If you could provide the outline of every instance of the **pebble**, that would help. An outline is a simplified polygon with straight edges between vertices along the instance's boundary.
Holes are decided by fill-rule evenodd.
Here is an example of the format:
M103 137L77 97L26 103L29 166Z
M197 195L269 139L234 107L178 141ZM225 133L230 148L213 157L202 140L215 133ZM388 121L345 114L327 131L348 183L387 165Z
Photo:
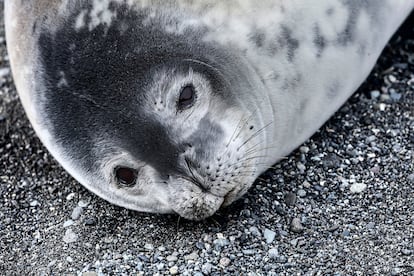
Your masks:
M148 251L153 251L154 249L154 248L153 244L150 244L148 243L144 245L144 248Z
M369 144L373 142L377 139L376 136L372 135L370 136L368 136L365 140L367 144Z
M92 226L96 225L97 221L95 217L86 217L84 221L85 225Z
M397 80L397 78L393 75L388 75L388 78L391 83L395 83Z
M84 208L88 206L89 205L89 201L85 200L81 200L78 202L78 206Z
M346 229L344 231L343 229L342 236L345 237L349 237L350 235L350 231Z
M374 222L370 222L366 225L367 229L374 229L375 227L375 223Z
M310 150L309 147L305 146L301 146L299 149L301 153L307 154L309 151Z
M77 241L78 239L78 235L74 232L73 231L73 230L69 228L70 229L67 229L64 235L63 240L66 243L73 243Z
M304 181L302 185L303 185L304 188L310 188L312 186L311 183L307 182L309 181Z
M274 259L278 259L279 257L279 253L277 249L276 248L272 248L268 250L268 252L269 258Z
M166 257L166 260L169 262L174 262L178 260L177 256L173 255L170 255Z
M74 223L74 221L72 220L68 220L63 223L63 227L66 228L73 225Z
M40 203L36 200L32 201L28 204L32 207L35 207L40 205Z
M367 185L363 183L355 183L350 186L350 191L353 193L362 193L367 187Z
M376 90L374 90L370 92L371 98L374 99L378 99L376 98L380 97L380 91Z
M71 219L74 220L78 220L80 217L83 211L83 208L78 206L74 208L71 215Z
M195 248L201 249L199 250L205 249L205 244L202 242L198 241L199 242L196 242L195 246L197 247Z
M213 265L212 264L208 262L208 263L203 264L202 267L202 273L206 275L207 275L211 274L213 267Z
M232 261L228 258L226 257L222 257L224 258L221 258L219 262L220 264L220 266L225 267L229 266L231 262Z
M273 242L276 236L276 232L273 231L269 229L265 229L264 232L264 237L267 244L269 244Z
M230 243L227 239L223 238L221 238L214 240L213 243L215 246L217 250L221 250L221 248L222 248L229 245Z
M260 231L257 227L253 226L249 228L249 232L253 235L257 237L261 237L261 235Z
M380 167L377 165L376 165L370 169L371 172L375 174L378 174L380 171Z
M291 227L290 228L292 232L297 233L301 233L304 229L304 228L301 223L301 220L298 218L294 218L291 223Z
M195 252L194 252L190 254L185 256L184 257L185 260L197 260L198 258L198 254Z
M245 256L246 255L250 256L255 254L256 252L255 250L251 249L246 249L242 250L242 252Z
M396 91L392 90L390 92L390 98L395 101L399 101L401 99L402 95L401 93L397 93Z
M306 171L306 167L303 163L299 162L297 162L297 167L299 170L301 174L302 172L302 174Z
M177 275L179 271L178 272L178 267L176 266L174 266L170 268L169 271L171 275Z
M286 205L291 206L295 205L296 201L296 194L291 192L290 192L285 195L285 201Z
M71 193L67 195L66 198L67 201L71 201L76 195L76 193Z
M297 192L297 196L301 197L305 197L307 193L306 192L305 190L301 189L300 188Z

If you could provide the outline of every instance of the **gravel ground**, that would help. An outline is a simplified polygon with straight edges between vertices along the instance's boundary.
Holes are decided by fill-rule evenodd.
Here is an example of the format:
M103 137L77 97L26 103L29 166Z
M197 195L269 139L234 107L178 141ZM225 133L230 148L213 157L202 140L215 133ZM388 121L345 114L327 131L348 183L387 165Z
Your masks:
M114 206L93 195L74 180L61 168L40 143L28 122L18 98L10 73L5 44L3 18L1 14L0 34L0 274L10 275L75 274L81 275L146 274L218 275L222 274L275 275L414 275L414 39L414 32L409 25L395 37L386 49L368 80L359 90L332 118L326 125L299 149L260 177L246 196L210 219L197 223L183 220L173 215L157 215L143 214ZM0 10L4 3L0 0Z

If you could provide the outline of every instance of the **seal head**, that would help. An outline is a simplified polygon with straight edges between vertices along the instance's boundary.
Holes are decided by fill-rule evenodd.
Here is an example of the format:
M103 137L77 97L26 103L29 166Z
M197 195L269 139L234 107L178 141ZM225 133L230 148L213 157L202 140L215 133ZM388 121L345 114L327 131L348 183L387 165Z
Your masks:
M175 212L188 219L199 220L212 215L223 205L230 204L247 190L256 178L268 164L257 166L262 161L264 152L259 149L264 142L262 117L251 115L261 107L251 90L254 89L246 66L229 51L203 41L204 27L184 28L180 33L170 32L165 27L166 21L173 22L185 14L169 13L168 9L132 8L126 4L112 3L105 9L106 15L95 13L96 5L84 4L72 7L63 19L53 21L53 28L43 22L37 24L39 58L36 65L36 79L42 80L36 83L37 100L43 115L44 125L52 139L55 157L86 187L111 202L129 208L141 211L166 213Z

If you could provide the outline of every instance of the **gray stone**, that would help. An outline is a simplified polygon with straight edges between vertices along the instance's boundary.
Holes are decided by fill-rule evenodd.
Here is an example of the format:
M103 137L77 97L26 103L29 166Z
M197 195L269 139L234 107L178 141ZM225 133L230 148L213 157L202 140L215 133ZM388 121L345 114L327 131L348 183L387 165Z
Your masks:
M271 230L266 228L264 231L264 237L266 241L267 244L269 244L273 242L276 236L276 232L275 232Z
M275 260L279 258L279 253L277 249L275 248L270 248L268 252L269 258L274 259L275 259Z
M69 229L66 230L64 235L63 240L66 243L73 243L77 241L78 240L78 236L73 230L69 228Z
M299 218L294 218L291 223L291 224L290 228L292 232L299 233L303 232L304 231L304 227L302 226L301 221Z
M229 266L231 262L232 261L228 258L226 257L222 257L224 258L221 258L219 262L220 264L220 266L225 267Z
M71 219L74 220L78 220L80 217L83 211L83 208L82 207L76 206L73 210L71 215Z

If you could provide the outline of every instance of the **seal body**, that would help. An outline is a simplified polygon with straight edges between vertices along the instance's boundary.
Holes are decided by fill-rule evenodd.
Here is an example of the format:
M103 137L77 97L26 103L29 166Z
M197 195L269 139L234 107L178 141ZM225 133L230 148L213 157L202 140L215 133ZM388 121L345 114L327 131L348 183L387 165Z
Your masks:
M202 220L242 196L261 173L306 140L337 110L365 79L391 36L414 7L414 0L322 0L311 3L305 0L225 1L88 0L6 0L5 11L7 41L14 79L24 108L38 136L63 167L88 189L115 204L139 211L166 213L175 212L188 219Z

